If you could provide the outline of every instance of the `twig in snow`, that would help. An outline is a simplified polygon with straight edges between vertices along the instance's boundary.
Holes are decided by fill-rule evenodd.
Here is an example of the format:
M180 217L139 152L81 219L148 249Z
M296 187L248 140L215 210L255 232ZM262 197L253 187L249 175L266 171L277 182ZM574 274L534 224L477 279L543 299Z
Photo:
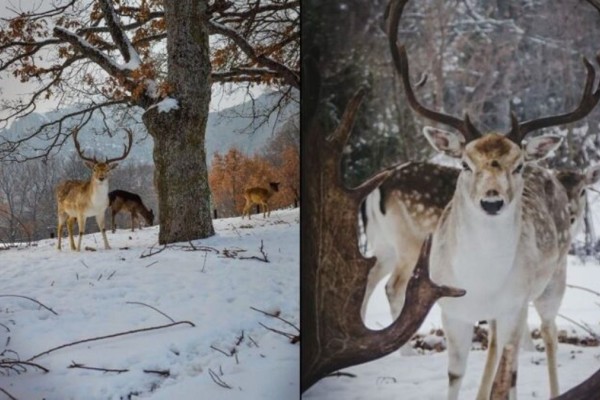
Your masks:
M151 246L147 254L143 252L140 256L140 258L144 258L153 256L160 253L166 249L168 245L164 244L159 250L153 251L154 249L154 245Z
M145 303L139 302L126 302L126 304L136 304L145 306L152 309L157 312L164 316L172 322L174 323L176 321L173 319L165 313L161 311L156 308Z
M600 336L597 335L589 326L585 326L583 323L579 323L572 319L564 315L559 313L558 316L574 324L584 330L591 335L594 339L599 340L600 340Z
M286 337L289 339L291 344L294 344L300 341L300 336L289 333L272 328L265 325L260 322L258 323L266 329Z
M147 268L158 263L158 261L155 261L145 266L145 268Z
M89 251L93 252L97 251L97 249L92 247L87 246L86 245L84 249L85 251Z
M209 367L208 372L209 370L209 374L214 382L218 385L224 388L231 389L232 389L232 387L226 383L213 371Z
M48 369L38 364L30 362L25 361L11 360L0 360L0 368L12 368L17 365L22 366L27 366L34 367L43 371L46 373L50 372L49 371Z
M250 306L250 309L261 313L270 317L276 318L277 319L289 325L295 329L300 333L300 329L295 325L289 321L280 317L279 315L274 314L258 309L254 307Z
M114 372L119 374L122 373L129 372L129 369L113 369L98 367L89 367L83 364L75 363L77 362L72 361L72 364L67 368L75 368L82 369L99 371L106 372ZM143 373L156 374L160 375L164 377L170 377L170 370L151 370L143 369Z
M233 351L229 354L226 352L212 345L211 344L210 348L223 354L228 357L230 357L232 356L234 352Z
M242 329L241 334L240 338L239 336L236 342L236 346L239 346L243 340L244 338L244 332Z
M143 372L145 373L149 373L156 374L160 375L164 377L169 377L170 375L170 370L148 370L144 369Z
M252 256L248 257L240 256L239 259L255 259L262 262L269 263L270 262L266 253L264 250L264 247L263 240L261 240L261 244L259 249L262 255L262 257Z
M4 393L10 400L17 400L17 399L4 389L0 387L0 392Z
M40 302L32 298L26 296L18 295L0 295L0 297L10 297L23 298L31 301L34 302L47 310L58 316L58 312L57 314L52 308L46 306Z
M249 340L258 348L259 348L259 346L255 340L249 335L248 336Z
M203 264L201 271L203 273L205 272L205 268L207 259L207 253L204 253L204 257Z
M97 281L100 281L103 275L102 273L98 276Z
M85 267L89 269L89 266L82 260L79 261L85 266L83 267Z
M10 332L10 329L5 324L1 323L0 322L0 326L4 327L7 331L8 332Z
M580 289L581 290L586 291L600 297L600 293L591 289L576 285L567 284L566 286L570 288Z
M196 325L189 321L181 321L170 324L133 330L103 336L80 340L75 342L70 343L59 346L53 348L33 356L26 361L31 361L44 355L46 355L57 350L68 347L83 343L100 340L131 334L135 333L144 332L152 330L156 330L170 327L182 324L187 324L193 327Z
M69 368L73 368L91 370L106 372L114 372L119 374L122 373L130 371L127 369L112 369L97 367L90 367L86 366L83 364L79 364L72 361L72 364L67 367Z
M115 269L107 278L107 280L109 280L115 275L116 271Z

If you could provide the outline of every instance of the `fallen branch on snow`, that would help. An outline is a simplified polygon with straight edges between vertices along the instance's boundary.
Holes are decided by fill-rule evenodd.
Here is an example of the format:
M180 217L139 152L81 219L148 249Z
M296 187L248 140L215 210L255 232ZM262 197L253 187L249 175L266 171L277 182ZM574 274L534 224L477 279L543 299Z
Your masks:
M113 372L118 374L128 372L131 370L127 369L113 369L98 367L90 367L83 364L75 363L77 362L72 361L72 364L67 368L73 368L91 370L106 372ZM170 370L151 370L143 369L143 373L156 374L160 375L164 377L170 377Z
M182 324L187 324L193 327L196 325L189 321L180 321L174 323L158 326L127 331L103 336L80 340L75 342L70 343L59 346L53 348L33 356L26 361L31 361L40 357L48 354L57 350L88 342L95 341L122 336L135 333L144 332L152 330L156 330L170 327Z
M213 371L209 367L208 372L209 370L209 374L213 381L218 385L224 388L230 389L234 389L229 385L225 382Z
M40 302L32 298L26 296L18 295L0 295L0 297L8 297L23 298L31 301L34 302L47 310L58 316L58 312L57 314L52 308L48 307Z

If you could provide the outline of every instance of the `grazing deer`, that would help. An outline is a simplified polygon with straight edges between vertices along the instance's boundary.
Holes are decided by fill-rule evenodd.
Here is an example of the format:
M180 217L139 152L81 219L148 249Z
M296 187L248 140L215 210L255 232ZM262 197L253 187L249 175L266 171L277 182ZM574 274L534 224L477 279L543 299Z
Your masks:
M73 137L78 155L92 172L91 176L89 181L69 180L61 182L56 188L56 195L58 210L58 243L57 248L61 251L62 228L66 221L70 244L72 250L80 251L82 238L85 230L86 217L95 216L98 226L101 231L105 248L110 249L105 230L105 211L109 204L108 191L108 178L110 171L117 167L117 162L126 158L132 146L132 132L127 129L128 139L128 145L124 145L124 152L120 157L107 159L103 162L99 161L95 158L86 157L83 153L77 138L78 130L73 130ZM73 236L73 226L76 218L79 229L79 235L77 247L75 247Z
M252 205L256 204L258 205L262 205L263 209L263 218L266 218L266 215L270 216L270 210L268 204L269 199L273 196L275 192L278 192L279 182L269 182L269 188L267 189L260 187L254 187L246 189L244 193L244 197L246 202L243 211L242 220L246 214L250 220L251 218L250 213Z
M471 122L468 115L463 119L429 109L418 101L412 89L405 46L396 44L400 17L406 0L390 2L388 33L390 48L397 72L402 80L408 103L415 112L428 119L452 127L460 133L431 128L424 128L425 137L437 151L461 160L462 169L458 176L453 197L442 213L433 235L430 256L430 274L435 283L466 289L465 296L458 298L442 298L438 302L442 310L442 321L447 340L449 360L448 369L449 382L448 399L457 399L465 371L472 338L473 324L479 320L489 320L495 334L490 345L477 399L488 399L498 362L498 349L513 348L514 354L510 366L512 377L509 397L515 400L519 343L527 312L528 302L533 301L542 321L541 331L547 354L551 398L559 394L556 359L557 335L555 320L566 287L566 258L570 240L570 227L568 201L565 190L551 173L531 162L546 157L561 144L561 137L554 135L545 135L532 138L522 145L522 141L529 132L549 127L574 122L586 116L600 100L600 87L594 91L595 69L586 59L587 80L580 103L574 111L521 123L511 114L512 129L505 135L493 132L483 136Z
M146 208L139 195L122 190L115 190L108 193L109 201L109 206L111 210L111 226L113 234L116 230L115 225L115 216L123 209L131 213L131 231L134 232L134 222L137 218L140 223L140 230L141 228L141 221L139 221L138 215L141 215L145 219L147 226L153 226L154 216L153 210Z
M364 322L368 302L376 286L382 279L391 274L386 286L386 292L393 319L397 318L402 310L407 283L410 278L420 250L426 237L433 233L441 214L453 196L460 169L426 162L410 162L393 167L389 177L377 188L367 196L361 205L360 215L365 236L370 249L377 259L376 264L370 271L361 311L361 315ZM569 202L569 210L572 238L580 231L583 221L586 204L586 189L600 180L600 165L588 167L584 172L572 170L560 170L553 173L566 191Z

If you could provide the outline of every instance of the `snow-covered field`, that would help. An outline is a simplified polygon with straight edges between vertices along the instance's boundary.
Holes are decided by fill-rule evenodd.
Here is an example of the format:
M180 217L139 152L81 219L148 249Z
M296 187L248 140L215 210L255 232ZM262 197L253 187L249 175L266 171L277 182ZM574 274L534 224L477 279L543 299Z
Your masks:
M100 234L85 235L82 246L96 247L98 251L72 252L68 247L60 252L56 251L56 240L42 240L34 247L0 251L0 295L20 295L34 298L53 310L57 315L27 299L0 296L0 348L5 350L1 358L26 360L55 347L81 340L183 321L190 321L195 327L187 323L70 346L36 357L31 361L49 370L47 374L33 366L9 368L5 362L0 369L0 387L19 400L172 399L295 399L299 391L299 345L290 343L289 339L266 328L271 328L297 335L294 327L249 307L276 314L299 327L299 210L274 211L268 220L256 215L251 221L234 218L213 221L218 234L208 239L170 246L155 255L139 257L163 249L157 243L158 227L145 228L141 231L120 230L115 234L107 233L112 250L104 250ZM269 263L245 257L263 258L260 249L262 239ZM126 371L111 372L79 368L83 366Z
M381 359L343 370L358 376L354 378L346 377L325 378L309 389L302 397L306 400L360 400L374 399L430 400L446 398L447 379L447 352L420 355L403 356L396 352ZM559 343L558 364L559 382L563 391L575 386L600 368L600 347L582 347ZM519 399L548 399L549 391L545 353L521 350L519 362L517 389ZM576 288L568 288L561 308L560 313L578 322L586 321L596 333L600 334L600 297ZM569 257L568 284L583 286L600 292L600 266L596 263L582 264L576 257ZM461 391L461 399L475 399L485 360L485 352L471 350L469 357L467 371ZM382 281L369 304L367 325L374 329L379 329L390 324L391 320ZM441 327L440 311L436 304L418 332L429 333L431 329ZM560 329L567 329L569 334L577 333L586 336L580 328L559 317L556 321ZM539 328L539 320L532 306L529 313L529 324L531 329ZM535 340L536 344L541 344L541 340Z

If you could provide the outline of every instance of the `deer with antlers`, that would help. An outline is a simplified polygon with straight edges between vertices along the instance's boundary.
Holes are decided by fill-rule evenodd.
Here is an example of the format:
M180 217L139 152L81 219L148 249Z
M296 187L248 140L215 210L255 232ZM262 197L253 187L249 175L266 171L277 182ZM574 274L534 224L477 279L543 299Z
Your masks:
M361 203L360 214L363 230L370 249L377 259L375 266L370 270L361 310L361 318L366 322L366 313L369 300L378 283L390 274L385 290L393 320L398 317L404 305L406 287L417 261L420 250L426 237L433 232L443 211L453 197L460 169L426 162L408 162L391 168L391 174ZM553 173L566 191L569 203L569 212L572 237L581 230L586 204L586 189L600 180L600 165L589 166L585 171L569 170L560 170ZM522 339L524 348L533 349L533 344L528 330L524 330Z
M89 181L73 180L67 180L60 183L56 188L56 196L58 208L58 226L57 230L58 242L57 249L61 250L62 229L66 222L71 249L80 251L82 239L85 229L85 224L88 217L94 216L101 231L105 249L110 249L105 230L105 211L109 205L108 188L109 190L108 179L109 173L118 165L117 161L125 159L131 150L133 137L132 132L126 128L128 139L128 144L124 146L123 154L119 157L98 161L95 157L91 158L84 155L77 137L79 133L77 129L72 132L76 149L79 156L92 173ZM73 235L73 228L75 220L77 220L79 231L78 243L75 247Z
M266 218L267 215L270 216L270 210L268 204L269 199L279 190L279 182L270 182L268 189L261 187L254 187L246 189L244 193L245 204L242 215L242 219L247 215L249 220L251 218L250 213L252 205L256 204L262 206L263 212L263 218Z
M409 105L419 115L455 129L458 133L425 127L424 134L436 151L461 159L462 169L458 175L452 198L441 214L433 235L430 257L431 277L435 282L466 289L466 296L451 299L441 298L438 303L442 310L442 320L447 339L449 360L448 368L449 382L448 399L457 399L465 370L472 337L473 323L483 319L490 321L493 333L477 399L489 399L494 374L498 366L498 349L510 349L514 354L510 362L511 379L510 399L516 398L516 387L519 342L527 313L528 302L533 301L542 321L541 331L547 354L551 397L557 396L559 392L556 364L557 332L555 321L566 285L566 257L570 241L570 226L567 193L553 174L532 162L544 158L561 144L561 136L544 135L529 139L526 144L521 144L528 133L544 128L574 122L583 118L594 108L600 98L600 88L594 89L595 69L586 59L587 79L581 101L576 109L565 114L536 119L521 123L511 114L512 129L505 135L493 132L482 135L470 120L468 114L462 119L430 109L419 102L412 88L405 46L396 44L399 22L406 0L390 2L388 31L390 48L396 69L401 78Z
M403 307L405 289L421 247L426 237L433 233L441 214L452 198L460 169L427 162L408 162L391 168L391 174L382 184L369 194L361 204L360 215L363 230L371 252L376 256L377 262L370 272L361 312L361 317L365 320L367 305L374 289L382 279L391 274L386 286L386 293L390 306L392 317L396 319ZM600 165L595 165L582 170L558 170L553 173L566 191L569 202L569 212L572 238L581 231L586 205L586 190L600 180Z

